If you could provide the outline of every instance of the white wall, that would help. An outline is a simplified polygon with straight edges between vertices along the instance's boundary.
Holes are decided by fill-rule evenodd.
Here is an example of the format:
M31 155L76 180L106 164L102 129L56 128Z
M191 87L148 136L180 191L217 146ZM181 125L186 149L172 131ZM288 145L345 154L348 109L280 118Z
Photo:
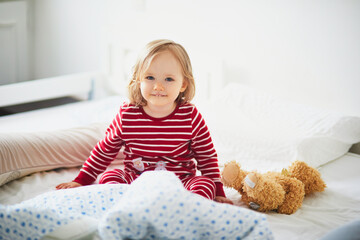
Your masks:
M301 103L311 104L330 109L340 109L345 112L360 115L360 1L342 0L274 0L270 1L264 0L249 1L245 0L192 0L172 1L160 0L136 1L132 4L128 1L107 0L107 22L112 25L111 29L116 29L115 35L119 36L119 41L129 41L135 44L143 43L155 38L171 38L181 43L188 49L189 53L200 52L205 59L207 55L215 55L224 59L225 75L226 81L234 81L253 86Z
M100 31L102 20L102 2L98 0L50 0L34 0L33 15L34 19L34 30L33 75L35 79L74 73L100 70L100 56L101 52L100 35Z
M224 59L225 78L227 82L235 81L269 91L295 101L332 109L340 109L345 112L360 115L360 1L352 0L255 0L251 1L243 0L105 0L51 0L36 0L36 76L41 77L51 74L60 74L102 68L101 54L104 41L101 37L114 39L127 45L141 46L150 40L157 38L170 38L183 44L197 64L211 55Z

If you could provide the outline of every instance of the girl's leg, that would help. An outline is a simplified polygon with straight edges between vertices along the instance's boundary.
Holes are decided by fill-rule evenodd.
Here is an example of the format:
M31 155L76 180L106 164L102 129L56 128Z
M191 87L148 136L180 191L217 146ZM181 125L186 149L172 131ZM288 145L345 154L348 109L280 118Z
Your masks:
M216 194L216 186L214 182L210 178L203 176L196 176L192 178L183 182L185 188L191 192L198 194L208 199L212 200L215 198Z
M123 171L124 170L118 169L113 169L115 170L106 171L101 177L99 181L99 184L119 184L117 183L130 184L136 177L136 175L132 173Z

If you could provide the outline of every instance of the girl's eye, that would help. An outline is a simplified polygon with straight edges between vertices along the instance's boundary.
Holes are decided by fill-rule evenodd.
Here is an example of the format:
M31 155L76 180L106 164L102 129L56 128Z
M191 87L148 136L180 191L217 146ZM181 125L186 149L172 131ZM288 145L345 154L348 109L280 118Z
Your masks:
M174 81L174 79L169 77L170 78L166 78L165 81L169 82Z
M156 79L152 76L146 76L145 78L148 80L153 80Z

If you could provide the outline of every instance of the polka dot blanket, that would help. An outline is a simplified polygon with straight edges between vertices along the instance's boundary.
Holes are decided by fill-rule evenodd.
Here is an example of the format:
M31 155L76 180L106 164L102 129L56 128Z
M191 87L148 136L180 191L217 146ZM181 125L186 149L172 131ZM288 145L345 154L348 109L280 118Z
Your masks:
M155 171L144 173L130 185L117 184L105 185L93 185L74 189L60 190L46 193L16 205L0 205L0 239L38 239L47 238L56 239L60 233L59 239L76 239L96 233L97 238L104 239L274 239L265 215L243 208L227 204L222 204L211 201L185 190L181 182L173 173L165 171Z

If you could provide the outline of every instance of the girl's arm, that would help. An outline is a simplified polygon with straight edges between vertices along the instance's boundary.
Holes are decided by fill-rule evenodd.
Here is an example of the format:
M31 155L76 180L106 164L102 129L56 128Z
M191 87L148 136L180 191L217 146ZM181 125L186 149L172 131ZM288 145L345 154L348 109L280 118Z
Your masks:
M105 171L106 169L114 159L120 150L123 144L121 137L120 139L121 133L121 109L108 128L106 132L105 138L98 142L91 152L90 157L86 160L81 169L79 175L72 181L82 185L88 185L92 183L96 180L98 175ZM75 184L71 184L72 187Z
M221 178L218 163L217 154L214 147L208 128L204 120L201 115L194 106L192 115L192 132L193 136L192 139L191 148L195 154L195 158L197 161L197 168L201 172L203 176L207 176L213 180L216 186L216 196L220 198L215 198L220 202L232 202L226 198L220 178Z
M78 175L72 182L62 183L56 186L56 189L62 189L73 188L85 185L88 185L92 183L96 180L98 175L106 170L107 166L111 163L118 153L122 146L123 142L120 137L121 133L121 123L122 107L108 128L106 132L105 138L98 142L91 152L90 156L85 162L80 171Z

